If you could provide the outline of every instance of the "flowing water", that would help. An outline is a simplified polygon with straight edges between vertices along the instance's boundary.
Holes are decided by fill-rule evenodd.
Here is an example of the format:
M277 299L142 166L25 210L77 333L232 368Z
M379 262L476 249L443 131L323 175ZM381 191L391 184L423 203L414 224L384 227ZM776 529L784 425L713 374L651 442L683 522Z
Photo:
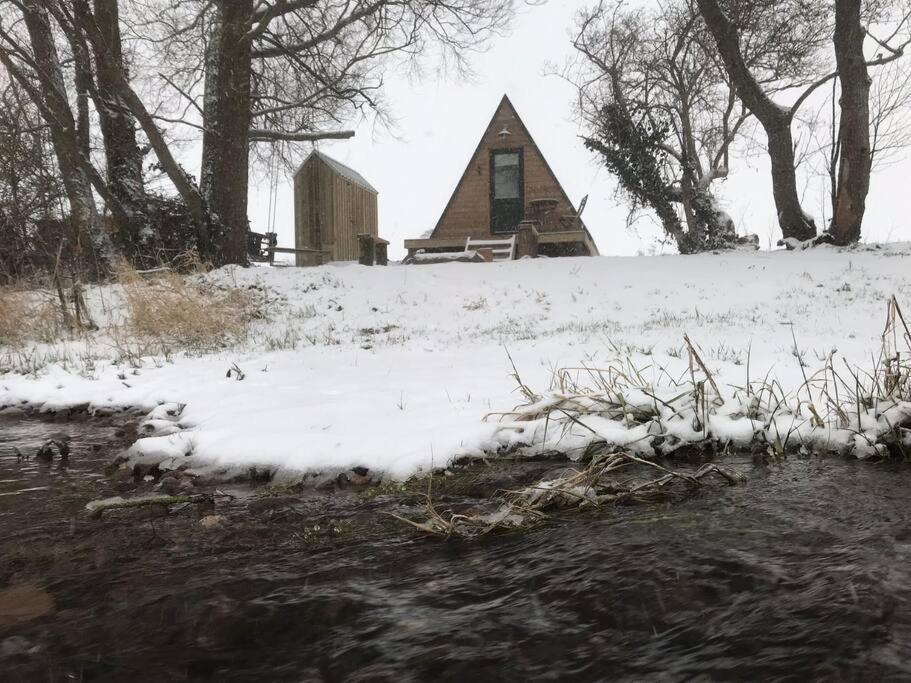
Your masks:
M911 680L911 468L901 465L806 459L758 470L746 460L734 462L750 479L737 487L709 486L688 499L669 504L618 507L594 513L566 513L529 532L465 541L428 540L383 513L418 511L417 501L401 493L280 493L236 487L211 510L189 506L158 518L152 510L112 512L93 520L82 509L88 499L151 487L102 474L117 448L133 437L116 424L96 421L56 424L21 418L0 425L0 680L252 680L277 681L540 680ZM18 461L13 446L28 454L58 430L72 437L69 466ZM467 495L452 504L471 504Z

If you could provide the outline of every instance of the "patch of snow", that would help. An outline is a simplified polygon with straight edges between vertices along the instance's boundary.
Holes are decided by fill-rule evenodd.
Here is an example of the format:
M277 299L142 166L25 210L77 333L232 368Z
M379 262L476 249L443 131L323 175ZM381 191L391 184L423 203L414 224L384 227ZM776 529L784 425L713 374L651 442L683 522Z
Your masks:
M477 260L477 252L472 250L464 250L466 251L433 253L420 252L408 257L407 261L411 263L432 263L455 262L471 262Z
M138 409L147 416L131 456L170 467L186 464L212 472L233 472L255 467L285 475L362 466L398 479L432 467L444 467L453 457L490 453L522 443L545 443L542 424L497 418L525 401L517 390L512 361L525 385L543 393L553 387L554 369L603 367L627 359L654 372L686 378L688 367L682 336L688 332L721 387L743 386L747 377L774 379L793 393L835 347L839 366L867 367L880 348L886 300L893 294L911 310L911 246L890 245L874 250L815 249L799 252L726 252L721 255L536 259L509 262L422 266L222 269L206 277L215 284L262 288L270 298L271 320L258 322L243 345L204 356L183 355L118 362L114 346L101 338L32 349L51 358L92 358L91 363L53 361L29 374L0 373L0 406L31 407L50 412L84 406L101 413ZM601 438L646 453L651 427L592 415L584 422ZM708 427L719 438L737 444L747 443L756 425L737 417L733 405L711 416ZM101 287L86 292L93 319L100 324L123 317L117 287ZM830 436L794 417L778 416L770 427L794 432L807 441ZM870 415L863 433L873 433L896 414ZM679 419L673 428L680 439L694 436L693 424ZM853 446L862 457L876 450L862 439ZM225 376L234 363L245 372L242 382ZM631 405L655 400L630 395Z

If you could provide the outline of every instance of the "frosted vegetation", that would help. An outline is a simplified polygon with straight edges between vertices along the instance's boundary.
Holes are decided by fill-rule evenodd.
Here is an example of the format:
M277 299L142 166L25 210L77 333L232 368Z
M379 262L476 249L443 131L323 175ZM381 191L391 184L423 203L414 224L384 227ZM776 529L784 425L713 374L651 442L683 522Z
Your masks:
M133 460L228 477L254 470L296 479L360 466L373 476L398 478L482 457L555 454L590 464L617 450L644 459L695 448L717 452L750 450L768 460L796 453L835 453L867 459L911 452L911 343L901 318L901 304L911 301L911 246L893 245L881 248L659 257L532 260L492 264L449 264L380 268L344 265L311 269L228 268L184 278L167 273L139 274L124 268L115 284L84 289L83 331L56 342L65 326L55 291L3 291L0 295L0 409L141 411L143 436L130 451Z

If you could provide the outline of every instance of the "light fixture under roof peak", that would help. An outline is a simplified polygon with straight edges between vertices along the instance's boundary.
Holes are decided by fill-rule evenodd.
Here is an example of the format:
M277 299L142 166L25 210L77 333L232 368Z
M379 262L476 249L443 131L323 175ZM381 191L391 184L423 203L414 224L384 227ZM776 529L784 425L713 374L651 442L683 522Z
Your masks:
M506 137L511 135L511 131L507 128L509 127L504 126L503 128L498 134L499 137Z

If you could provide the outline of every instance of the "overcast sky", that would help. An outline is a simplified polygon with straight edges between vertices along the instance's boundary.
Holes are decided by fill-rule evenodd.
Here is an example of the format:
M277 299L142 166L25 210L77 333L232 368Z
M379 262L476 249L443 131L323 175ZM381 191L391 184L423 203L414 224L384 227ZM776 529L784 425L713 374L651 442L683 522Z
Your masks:
M573 88L558 77L545 75L549 64L562 65L571 54L571 30L576 12L592 0L549 1L545 6L523 9L507 36L496 39L489 50L470 59L477 76L470 82L438 79L430 63L423 78L415 79L393 69L386 77L385 98L397 123L391 131L375 126L371 120L358 123L353 140L320 143L319 149L360 171L379 191L379 234L390 241L391 257L401 257L403 239L417 237L435 225L503 94L508 94L571 199L577 204L584 195L591 197L583 217L603 254L631 255L653 249L660 230L649 220L640 220L631 232L626 226L627 207L613 198L614 180L580 144L581 131L572 114ZM753 158L731 161L735 172L729 180L716 185L721 202L734 219L740 233L758 233L764 249L779 239L766 162L759 154ZM911 232L907 214L910 164L901 160L874 176L864 228L864 241L910 240ZM276 224L280 246L293 246L292 178L283 175L275 179L278 193ZM270 180L252 181L250 214L253 230L263 231L267 227ZM804 198L805 209L818 218L826 201L821 188L807 188ZM300 147L301 161L310 149Z

